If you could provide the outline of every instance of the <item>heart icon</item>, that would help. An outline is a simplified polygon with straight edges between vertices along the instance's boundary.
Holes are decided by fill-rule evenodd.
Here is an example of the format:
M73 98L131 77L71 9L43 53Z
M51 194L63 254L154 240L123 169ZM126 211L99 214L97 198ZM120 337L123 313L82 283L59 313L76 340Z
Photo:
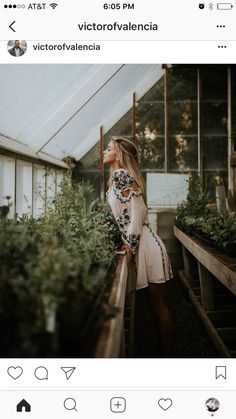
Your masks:
M7 372L9 376L15 380L19 378L23 373L23 369L20 367L19 366L15 367L12 366L8 368Z
M169 409L172 405L173 403L171 399L167 398L167 399L162 398L158 400L158 405L165 411Z

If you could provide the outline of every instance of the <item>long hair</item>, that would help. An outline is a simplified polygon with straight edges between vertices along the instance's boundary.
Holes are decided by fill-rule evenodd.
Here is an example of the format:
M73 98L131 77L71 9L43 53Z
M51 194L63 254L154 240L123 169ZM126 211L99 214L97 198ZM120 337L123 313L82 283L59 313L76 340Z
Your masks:
M112 137L111 140L114 144L115 151L119 160L119 167L127 170L134 179L137 185L140 189L142 193L145 204L147 205L146 194L146 190L145 183L139 168L138 163L138 150L134 142L128 139L121 137ZM112 184L112 168L108 184L110 188Z

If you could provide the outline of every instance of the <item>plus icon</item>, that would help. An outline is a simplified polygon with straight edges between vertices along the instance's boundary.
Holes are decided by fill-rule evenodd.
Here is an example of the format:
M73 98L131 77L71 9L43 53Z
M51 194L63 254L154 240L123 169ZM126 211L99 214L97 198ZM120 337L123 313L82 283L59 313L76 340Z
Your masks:
M114 405L116 406L119 411L119 407L122 406L122 402L121 404L118 400Z
M122 397L115 397L110 400L110 408L112 412L117 413L123 413L126 409L126 400Z

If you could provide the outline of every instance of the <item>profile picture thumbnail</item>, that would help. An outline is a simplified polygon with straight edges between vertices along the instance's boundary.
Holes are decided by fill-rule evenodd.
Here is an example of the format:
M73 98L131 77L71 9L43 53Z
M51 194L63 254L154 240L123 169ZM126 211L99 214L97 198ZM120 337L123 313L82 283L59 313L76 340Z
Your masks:
M18 57L24 55L27 49L27 44L25 40L9 40L7 46L9 54L15 57Z
M208 411L210 412L214 412L218 410L220 406L220 404L218 400L218 399L212 397L212 398L207 399L205 403L205 405Z

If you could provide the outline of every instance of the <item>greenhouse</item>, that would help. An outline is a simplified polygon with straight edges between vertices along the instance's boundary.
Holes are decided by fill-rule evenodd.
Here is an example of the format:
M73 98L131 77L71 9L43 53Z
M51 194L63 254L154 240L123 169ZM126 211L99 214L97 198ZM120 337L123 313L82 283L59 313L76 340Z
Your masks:
M0 65L0 321L2 332L0 351L1 357L151 357L236 357L236 96L236 65L112 64L22 65Z

